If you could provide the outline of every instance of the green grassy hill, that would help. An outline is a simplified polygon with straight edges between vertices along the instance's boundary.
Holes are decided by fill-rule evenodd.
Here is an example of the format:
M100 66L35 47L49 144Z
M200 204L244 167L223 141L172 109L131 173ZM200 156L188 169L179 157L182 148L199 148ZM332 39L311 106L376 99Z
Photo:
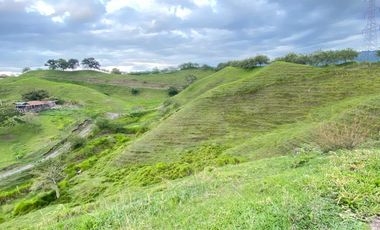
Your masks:
M187 149L203 143L222 143L231 148L229 152L253 159L287 153L293 149L321 122L333 118L362 106L373 106L372 110L378 110L377 98L380 81L375 72L369 75L361 66L318 68L286 63L276 63L261 70L248 72L231 68L224 69L214 77L227 76L231 78L237 75L242 76L231 83L216 80L217 87L211 84L210 90L205 90L200 86L198 96L193 95L195 84L176 97L180 103L191 100L153 130L131 145L124 153L126 161L133 159L140 159L163 160L172 158ZM200 80L197 84L204 83Z
M64 106L62 109L42 112L38 116L34 115L28 115L23 117L29 122L10 127L0 127L0 169L15 164L21 164L35 160L57 143L68 135L74 127L85 119L92 118L107 113L123 114L136 110L145 110L154 109L159 106L162 102L168 98L166 89L159 89L143 88L139 89L138 96L131 93L132 86L122 84L120 85L108 83L109 79L121 78L119 75L113 75L92 71L63 72L61 71L32 71L15 78L10 78L2 80L0 87L0 98L2 103L13 103L17 101L21 101L21 95L35 89L48 91L51 96L61 99L73 105L71 106ZM93 79L94 77L99 81L92 82L85 80L82 83L82 79ZM153 84L160 83L160 78L156 83L153 79L149 81ZM141 86L145 85L141 82Z
M70 73L32 72L27 79L33 81L49 82L54 87L65 86L86 88L86 94L99 93L97 101L112 100L107 106L93 101L91 97L86 97L81 103L89 105L87 113L116 111L120 104L125 108L125 115L112 121L103 120L85 144L58 159L65 167L65 177L59 184L62 196L58 199L51 198L52 189L33 189L32 185L39 179L28 173L0 182L0 222L0 228L15 229L205 229L369 229L369 225L380 213L379 141L380 123L380 66L374 64L370 70L364 64L354 64L321 68L278 62L271 65L249 71L230 67L215 73L206 73L175 97L162 96L159 100L145 104L146 110L134 110L130 104L129 97L121 87L130 88L129 84L115 86L113 79L109 85L99 76L85 76L83 80L69 79ZM145 92L155 98L154 93L164 93L157 88L145 87ZM157 82L152 75L151 84L167 84L157 75ZM9 100L13 97L3 89L0 94ZM70 93L59 94L70 98ZM164 75L166 81L170 75Z
M77 83L78 84L101 85L124 86L131 88L161 89L166 89L171 86L181 88L187 84L186 79L187 76L192 75L199 79L201 79L215 72L211 70L205 70L191 69L189 70L183 70L170 73L165 73L143 74L138 75L124 74L109 74L96 71L75 71L71 72L55 71L33 71L26 74L28 76L38 76L53 81Z

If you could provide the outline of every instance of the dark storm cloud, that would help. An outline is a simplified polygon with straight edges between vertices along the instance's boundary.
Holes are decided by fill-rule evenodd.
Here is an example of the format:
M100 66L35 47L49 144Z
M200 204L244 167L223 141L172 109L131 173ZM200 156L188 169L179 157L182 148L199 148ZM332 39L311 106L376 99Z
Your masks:
M243 58L260 53L268 54L273 57L292 51L297 52L308 52L319 49L329 49L350 47L362 49L361 31L364 26L365 2L354 0L306 0L302 1L290 0L164 0L80 0L0 0L0 71L6 71L27 66L41 67L47 58L71 57L82 58L86 56L93 56L101 60L104 66L121 66L130 70L176 65L182 62L191 61L213 64L231 59Z

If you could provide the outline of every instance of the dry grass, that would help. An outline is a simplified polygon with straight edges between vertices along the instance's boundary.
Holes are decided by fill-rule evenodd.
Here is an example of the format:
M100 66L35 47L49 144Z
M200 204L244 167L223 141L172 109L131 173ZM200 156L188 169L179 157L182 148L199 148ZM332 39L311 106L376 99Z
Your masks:
M362 144L374 136L375 132L375 128L371 125L369 117L355 117L349 122L330 122L321 124L316 130L314 137L314 140L319 147L325 152L332 151L340 149L352 149Z

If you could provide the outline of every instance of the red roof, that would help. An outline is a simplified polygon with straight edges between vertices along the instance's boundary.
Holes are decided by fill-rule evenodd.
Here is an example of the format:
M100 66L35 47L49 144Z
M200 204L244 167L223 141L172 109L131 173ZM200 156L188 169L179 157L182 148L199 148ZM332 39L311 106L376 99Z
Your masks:
M48 101L30 101L26 103L29 103L27 104L32 106L41 105L48 105L51 103Z

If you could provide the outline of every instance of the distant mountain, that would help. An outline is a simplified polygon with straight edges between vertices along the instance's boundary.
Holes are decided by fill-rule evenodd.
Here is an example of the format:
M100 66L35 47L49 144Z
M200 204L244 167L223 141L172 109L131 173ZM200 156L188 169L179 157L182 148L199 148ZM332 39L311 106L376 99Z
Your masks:
M370 62L378 62L380 61L380 57L377 56L377 51L361 51L357 59L355 60L359 62L364 62L368 60L368 58Z

